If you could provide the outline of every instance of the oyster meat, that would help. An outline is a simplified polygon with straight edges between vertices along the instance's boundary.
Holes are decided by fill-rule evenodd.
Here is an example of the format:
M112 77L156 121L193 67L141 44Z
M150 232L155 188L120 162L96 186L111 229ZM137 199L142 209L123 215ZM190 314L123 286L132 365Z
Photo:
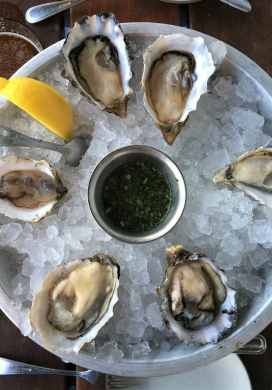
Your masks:
M190 38L182 34L175 34L167 36L161 35L144 55L144 69L141 82L141 87L144 94L144 103L147 109L155 121L156 125L162 132L164 138L168 145L172 145L180 131L187 121L189 112L195 110L200 96L207 91L207 80L211 76L215 69L211 56L202 38Z
M203 253L192 253L184 249L179 245L172 245L166 249L168 263L168 267L165 271L166 279L161 287L157 288L157 294L165 300L162 306L164 313L164 320L168 329L173 331L179 338L188 344L198 344L215 343L222 337L235 325L237 314L237 309L235 299L236 292L227 285L227 279L225 273L219 268L215 262L209 259Z
M93 340L101 329L113 315L113 307L118 300L118 296L117 292L119 284L119 266L114 257L104 254L98 254L92 257L84 259L75 259L66 264L64 264L57 270L49 272L42 284L40 291L35 295L29 317L32 323L40 334L44 346L50 350L62 352L73 352L77 354L84 344Z
M31 159L27 159L14 156L0 159L0 212L7 216L31 222L35 222L49 214L62 197L63 198L68 191L61 181L57 172L49 164L44 161L36 161Z
M91 16L85 16L79 21L69 33L61 51L65 60L65 67L63 76L69 79L76 88L93 103L98 105L101 110L106 110L114 113L122 118L126 118L126 109L127 101L133 90L129 87L129 81L132 76L126 45L121 27L113 14L107 13Z
M261 147L254 151L248 152L238 158L237 161L228 165L213 178L213 182L236 186L238 188L242 190L253 198L257 200L262 204L272 207L272 148L267 148Z

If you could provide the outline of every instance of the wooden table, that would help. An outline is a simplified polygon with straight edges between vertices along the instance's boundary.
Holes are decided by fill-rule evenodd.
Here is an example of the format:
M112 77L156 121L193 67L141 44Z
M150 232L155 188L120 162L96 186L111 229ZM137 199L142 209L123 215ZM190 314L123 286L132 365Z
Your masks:
M222 40L244 53L259 65L272 76L272 45L271 0L250 0L252 7L252 13L244 13L216 0L206 0L192 4L187 7L189 11L189 27ZM71 27L85 14L91 15L103 12L113 12L120 22L153 22L180 25L180 5L161 2L157 0L89 0L71 9ZM68 367L60 359L37 345L28 338L23 337L17 329L1 311L0 313L0 334L2 342L0 344L0 356L32 364L63 369ZM35 25L28 25L24 18L25 11L32 6L53 0L0 0L0 17L8 17L25 23L36 33L45 48L61 39L61 16L57 15ZM263 356L243 356L242 359L247 369L252 382L253 390L272 390L272 372L270 365L272 358L272 323L263 333L268 342L268 350ZM62 390L67 389L67 382L64 377L38 376L16 376L12 377L0 377L0 390ZM77 380L77 390L90 390L95 388L82 380Z
M25 17L25 13L27 10L29 8L36 5L46 3L53 0L4 0L0 0L0 17L11 19L18 21L26 25L34 31L38 37L44 49L45 48L55 43L61 39L61 15L59 14L52 17L37 24L30 24L26 21Z

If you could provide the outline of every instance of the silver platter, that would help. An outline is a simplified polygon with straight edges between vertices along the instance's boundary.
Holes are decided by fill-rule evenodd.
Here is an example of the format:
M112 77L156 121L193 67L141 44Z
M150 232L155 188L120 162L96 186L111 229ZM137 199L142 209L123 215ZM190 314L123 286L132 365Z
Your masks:
M258 297L249 305L239 311L237 326L228 336L215 345L207 345L203 347L193 346L188 347L183 343L168 352L161 350L152 351L148 356L136 358L123 358L120 362L110 366L101 360L94 360L91 355L83 350L77 356L72 354L55 354L63 359L83 367L110 374L129 376L147 377L169 375L187 371L212 363L226 356L248 342L265 328L272 320L272 271L262 275L267 282ZM243 54L231 47L227 46L228 51L217 76L232 76L236 82L244 78L250 79L262 97L259 113L267 118L272 111L272 79L257 65ZM122 27L129 40L137 45L150 44L162 34L182 33L191 37L203 37L207 45L211 44L215 39L209 36L184 28L169 25L149 23L125 23ZM59 53L64 41L60 41L39 54L20 69L14 76L21 77L29 76L34 78L43 72L50 70L55 61L62 61ZM16 326L19 326L19 317L13 305L12 287L10 281L12 277L8 261L4 250L1 251L0 274L0 307ZM139 82L139 74L132 81L132 87ZM40 339L37 335L31 339L41 345Z

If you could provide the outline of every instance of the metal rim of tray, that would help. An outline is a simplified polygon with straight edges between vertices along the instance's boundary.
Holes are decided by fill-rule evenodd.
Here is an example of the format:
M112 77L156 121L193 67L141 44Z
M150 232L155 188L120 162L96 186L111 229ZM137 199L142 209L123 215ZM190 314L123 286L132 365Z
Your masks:
M83 367L114 375L146 377L170 375L195 369L202 366L212 363L226 356L243 345L248 342L264 329L272 320L272 296L263 296L263 301L257 306L256 313L248 320L238 327L227 337L216 344L198 348L188 355L182 355L182 344L178 347L174 348L176 355L170 352L166 353L152 352L148 356L135 359L127 358L123 358L120 362L110 366L101 360L95 360L84 351L78 355L59 353L54 354L65 360ZM231 47L227 45L228 52L226 57L226 61L230 61L235 67L242 69L244 73L255 79L263 90L270 95L271 107L272 105L272 79L256 64L243 54ZM208 45L216 39L206 35L192 30L176 26L153 23L125 23L121 25L125 34L147 34L151 35L181 33L191 37L201 36ZM39 54L17 71L14 77L25 77L33 74L38 68L40 73L48 61L57 56L63 44L64 40L51 46ZM12 295L0 288L0 307L4 312L18 328L20 324L20 317L12 303ZM40 336L36 335L30 338L42 346Z

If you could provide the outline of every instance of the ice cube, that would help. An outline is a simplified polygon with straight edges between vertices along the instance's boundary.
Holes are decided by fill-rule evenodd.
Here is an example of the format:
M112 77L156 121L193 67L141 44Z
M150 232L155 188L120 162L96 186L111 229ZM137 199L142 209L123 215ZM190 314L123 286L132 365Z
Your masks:
M111 365L116 363L120 361L124 355L124 354L121 349L119 349L116 342L114 341L108 341L110 342L106 342L103 346L98 349L98 351L93 354L93 358L96 359L102 359Z
M208 48L209 51L212 55L213 60L215 65L219 67L221 64L224 58L227 53L227 49L225 43L221 41L217 40L216 40L210 44Z
M157 303L156 302L152 302L154 303L149 304L146 309L146 317L150 325L157 329L162 330L164 329L164 324L162 319L162 315L160 311L160 309Z
M139 344L133 345L129 345L128 352L129 350L129 355L133 358L138 357L144 355L148 355L148 354L151 350L147 341L145 341Z
M201 172L206 179L211 179L220 168L222 169L225 166L230 163L230 161L228 153L226 149L221 149L215 152L214 152L208 157L201 162Z
M144 321L138 321L133 318L125 317L118 323L116 327L117 333L127 333L133 337L141 337L143 334L148 325L148 323Z
M239 275L238 278L242 286L248 290L253 292L257 293L261 292L263 279L257 276L250 274L241 274L243 275Z

